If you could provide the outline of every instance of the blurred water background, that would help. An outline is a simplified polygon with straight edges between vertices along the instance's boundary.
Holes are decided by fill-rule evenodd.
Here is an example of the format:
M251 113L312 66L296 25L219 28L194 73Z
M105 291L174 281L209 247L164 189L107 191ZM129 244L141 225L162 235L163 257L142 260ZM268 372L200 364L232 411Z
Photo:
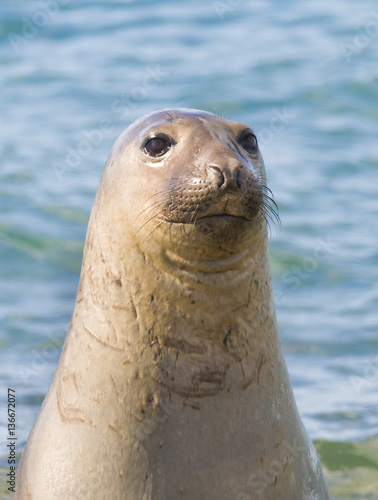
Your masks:
M378 199L378 88L378 5L372 1L324 0L313 2L266 0L168 1L2 0L0 4L0 312L1 324L0 351L0 462L3 484L7 468L7 387L16 389L18 456L22 449L54 373L74 303L77 288L87 221L103 165L117 135L136 118L158 108L181 107L205 109L248 124L257 132L271 186L280 210L282 230L272 232L270 259L280 333L299 411L320 455L333 498L378 498ZM1 498L7 498L4 484Z

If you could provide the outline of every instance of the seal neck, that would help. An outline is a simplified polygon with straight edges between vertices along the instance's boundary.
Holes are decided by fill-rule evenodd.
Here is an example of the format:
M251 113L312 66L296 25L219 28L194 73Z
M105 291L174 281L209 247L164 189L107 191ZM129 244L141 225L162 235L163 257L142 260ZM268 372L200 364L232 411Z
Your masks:
M123 349L136 341L141 342L148 338L148 332L160 330L160 335L186 339L192 335L193 329L207 333L217 331L221 337L226 334L232 324L240 331L242 324L255 324L257 316L274 316L268 265L266 227L259 227L256 231L256 237L248 247L226 259L213 262L195 261L182 258L176 252L153 247L153 242L144 253L132 237L119 241L115 240L116 235L121 235L121 231L110 231L101 221L90 220L84 253L82 272L75 309L92 310L91 316L86 315L85 326L95 337L112 346ZM74 317L83 317L83 315L74 313Z
M196 307L192 312L193 317L203 314L216 314L220 319L223 311L245 308L247 312L250 293L254 283L262 279L261 274L267 271L267 261L266 248L261 247L257 252L252 247L230 258L214 262L201 262L184 259L174 253L167 251L159 268L155 268L156 272L161 274L164 283L168 290L176 290L170 301L173 307L178 307L183 311L187 310L191 302L195 301Z

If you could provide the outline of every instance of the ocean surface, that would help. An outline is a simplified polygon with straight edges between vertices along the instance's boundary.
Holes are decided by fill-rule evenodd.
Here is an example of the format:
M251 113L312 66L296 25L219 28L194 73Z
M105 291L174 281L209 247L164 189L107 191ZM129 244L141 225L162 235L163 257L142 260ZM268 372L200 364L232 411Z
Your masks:
M175 107L197 108L215 112L226 118L245 122L256 131L265 161L270 186L278 203L282 226L271 231L270 260L280 334L297 404L305 426L318 449L333 498L378 498L378 56L378 5L375 1L321 0L314 2L266 0L168 1L0 0L0 348L0 463L3 483L7 469L7 388L15 389L17 402L16 435L19 456L55 371L75 300L88 218L103 166L115 138L135 119L155 109ZM8 498L4 484L1 498Z

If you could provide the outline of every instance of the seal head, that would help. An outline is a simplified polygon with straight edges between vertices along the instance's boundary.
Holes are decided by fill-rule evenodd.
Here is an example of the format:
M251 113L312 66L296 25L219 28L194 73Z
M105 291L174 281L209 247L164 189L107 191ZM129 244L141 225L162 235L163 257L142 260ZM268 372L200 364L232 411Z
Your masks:
M269 218L277 220L274 203L265 182L265 170L255 134L248 126L235 122L227 122L209 113L193 110L172 110L156 112L139 120L123 133L117 141L110 155L101 187L113 217L114 212L122 212L127 229L133 231L143 250L154 241L157 246L178 254L182 258L200 262L223 260L234 256L247 248L256 233L256 225ZM109 197L109 192L116 193ZM118 204L121 197L123 204Z

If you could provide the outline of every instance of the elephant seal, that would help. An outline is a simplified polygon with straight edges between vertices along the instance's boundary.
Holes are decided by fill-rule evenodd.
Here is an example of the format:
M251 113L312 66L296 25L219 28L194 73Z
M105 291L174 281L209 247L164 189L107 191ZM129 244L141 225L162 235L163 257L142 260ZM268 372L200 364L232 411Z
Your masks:
M24 450L17 475L15 499L32 500L104 499L118 500L233 500L260 499L320 500L329 499L319 460L298 415L277 333L267 254L267 224L275 213L265 181L265 170L254 132L245 125L224 120L204 111L178 109L155 112L134 122L116 141L103 172L89 221L78 292L70 326L56 373Z

